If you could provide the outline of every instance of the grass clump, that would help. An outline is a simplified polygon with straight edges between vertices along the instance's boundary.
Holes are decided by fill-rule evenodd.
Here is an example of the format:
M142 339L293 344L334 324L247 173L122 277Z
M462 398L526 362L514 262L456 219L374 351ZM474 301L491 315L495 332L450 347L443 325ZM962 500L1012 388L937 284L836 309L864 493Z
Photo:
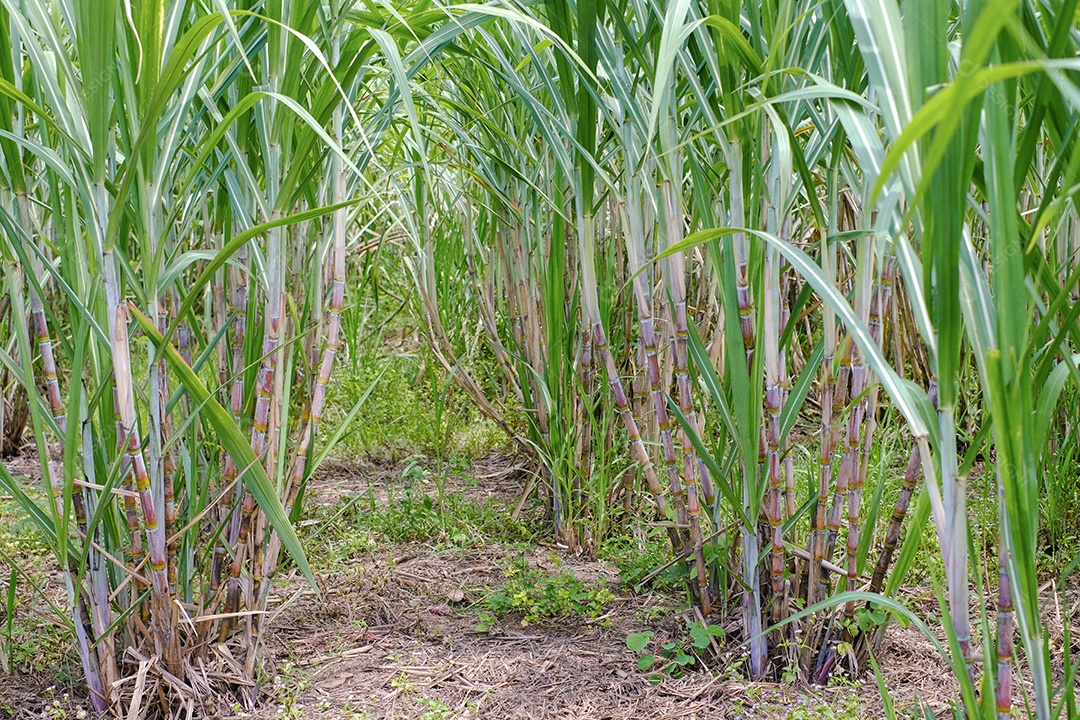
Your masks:
M530 539L533 533L525 523L507 519L507 507L494 498L470 498L466 490L477 485L477 481L468 475L466 466L459 461L432 471L427 465L426 458L417 457L410 462L402 473L399 484L387 484L387 503L379 505L370 491L366 494L367 500L363 522L383 539L398 542L434 541L460 548L486 545L494 542L512 544Z
M0 603L4 604L0 633L0 663L7 672L53 673L57 678L66 680L73 673L77 676L78 670L68 666L72 659L68 653L74 633L60 619L41 614L47 602L43 593L49 573L50 548L31 520L20 514L16 501L9 499L0 499ZM36 500L40 495L37 487L26 483L23 489Z

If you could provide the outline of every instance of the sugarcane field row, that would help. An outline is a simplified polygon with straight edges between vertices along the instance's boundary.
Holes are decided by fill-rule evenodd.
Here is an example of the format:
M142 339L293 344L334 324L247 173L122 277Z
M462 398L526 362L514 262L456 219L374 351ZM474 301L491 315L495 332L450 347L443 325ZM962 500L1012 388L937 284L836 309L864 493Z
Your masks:
M811 720L1080 719L1080 211L1080 0L401 0L0 0L0 688L0 718L444 720L703 718Z

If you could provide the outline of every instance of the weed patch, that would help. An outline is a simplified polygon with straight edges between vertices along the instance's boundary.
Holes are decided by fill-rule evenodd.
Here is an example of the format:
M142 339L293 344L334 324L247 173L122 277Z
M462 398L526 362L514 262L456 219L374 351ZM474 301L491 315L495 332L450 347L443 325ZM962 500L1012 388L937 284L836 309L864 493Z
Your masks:
M606 605L615 599L615 595L602 583L594 585L582 581L568 571L552 575L531 567L524 558L518 558L503 569L505 584L487 598L487 607L496 615L521 614L521 624L525 626L545 618L561 618L574 617L595 618L603 614Z

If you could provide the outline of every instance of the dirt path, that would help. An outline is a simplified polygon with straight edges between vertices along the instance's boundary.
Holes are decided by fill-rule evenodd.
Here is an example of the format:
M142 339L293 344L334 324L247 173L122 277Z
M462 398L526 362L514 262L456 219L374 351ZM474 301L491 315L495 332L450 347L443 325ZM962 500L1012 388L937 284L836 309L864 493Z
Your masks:
M303 590L281 597L285 607L274 621L266 650L267 666L279 668L272 687L263 689L275 699L255 713L258 718L284 717L442 720L452 718L530 719L715 718L874 718L884 716L874 678L840 687L816 688L795 685L749 684L733 673L724 675L724 660L716 661L710 672L692 671L654 683L636 666L637 655L626 648L627 634L647 630L673 638L684 626L673 605L677 600L660 594L637 596L619 582L617 569L541 546L526 554L530 566L569 570L582 580L604 579L617 595L600 619L563 618L523 627L517 616L479 624L485 595L504 580L501 568L523 551L499 545L475 549L442 550L426 544L400 544L365 555L320 580L322 600ZM880 649L880 659L897 706L911 705L917 695L940 709L953 690L947 668L917 630L892 628ZM340 474L315 486L317 503L375 487L382 496L387 476L373 470ZM512 494L513 482L498 490Z
M693 672L653 685L636 666L636 655L625 648L626 635L646 628L662 634L675 626L670 617L645 624L640 619L651 606L646 598L618 600L601 623L562 622L557 626L523 628L510 619L480 633L469 609L470 593L459 589L476 581L491 581L497 553L462 553L434 558L421 557L394 564L389 555L367 559L360 584L331 590L322 602L307 597L284 614L275 627L267 655L279 668L276 703L258 712L258 717L288 717L294 710L307 718L493 718L678 718L833 717L813 710L824 705L847 708L846 717L882 717L877 686L860 684L849 687L815 688L749 683L720 674ZM917 631L903 630L892 634L883 645L881 660L898 705L910 704L916 693L928 699L948 697L948 671ZM805 715L791 715L791 708L805 708Z

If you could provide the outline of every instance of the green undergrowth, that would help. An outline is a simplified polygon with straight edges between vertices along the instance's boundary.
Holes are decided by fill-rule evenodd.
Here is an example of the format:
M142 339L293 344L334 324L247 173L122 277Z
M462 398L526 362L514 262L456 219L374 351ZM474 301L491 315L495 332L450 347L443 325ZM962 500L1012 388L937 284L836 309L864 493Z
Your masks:
M524 557L517 557L503 566L504 583L486 598L486 608L497 617L520 616L520 625L526 626L548 619L560 619L573 618L596 619L603 615L607 607L616 597L603 581L594 583L581 580L570 569L562 569L553 573L531 566Z
M422 453L434 457L453 455L473 459L507 445L505 435L496 425L482 416L452 385L453 381L426 351L404 352L384 346L376 351L368 351L354 363L342 363L335 371L328 399L328 410L323 433L332 433L337 426L346 421L351 410L363 399L362 405L333 454L341 460L371 459L398 463L412 454Z
M706 672L734 683L743 684L745 656L733 657L721 627L687 620L677 632L655 632L651 630L629 633L625 640L626 647L636 658L636 667L653 685L660 685L670 678L679 678L691 672ZM841 670L830 679L828 688L809 688L786 684L782 686L745 686L739 694L730 698L724 717L742 720L765 718L772 720L861 720L868 717L862 693L854 692L864 681L853 681Z
M855 692L835 692L828 695L813 693L802 693L792 698L784 694L755 687L747 687L744 697L737 698L732 702L735 706L735 718L774 718L778 720L862 720L869 717L863 701Z
M1049 577L1058 575L1062 564L1067 564L1080 555L1080 514L1075 509L1080 506L1080 393L1071 384L1063 392L1059 407L1060 423L1052 429L1049 448L1044 455L1045 469L1040 507L1039 567L1041 575Z
M335 367L329 390L323 436L330 437L342 423L348 422L347 431L332 453L339 460L369 459L396 463L418 453L434 458L475 458L510 445L502 430L478 410L424 341L419 329L424 325L420 311L409 303L396 301L401 297L410 298L411 286L405 279L409 272L399 252L390 246L381 251L377 262L372 258L357 260L348 269L352 281L360 288L354 302L345 308L342 318L346 350ZM499 406L493 378L498 372L494 359L461 348L461 359L452 372L469 374ZM517 410L498 408L513 417Z
M694 622L687 624L686 632L673 637L660 638L652 631L635 632L627 636L626 641L627 648L638 655L637 666L641 672L649 673L648 678L653 684L660 684L665 676L680 677L688 669L708 663L699 662L703 654L723 640L725 634L720 626Z
M655 590L681 591L684 587L682 570L674 565L668 565L671 555L669 540L662 529L654 527L642 527L636 532L629 532L612 535L605 539L598 551L599 559L614 565L618 568L621 581L632 589L647 581L649 587Z
M440 478L480 483L466 478L470 462L493 451L513 449L501 429L480 414L412 328L420 325L407 308L397 316L374 312L371 322L383 323L382 334L350 347L350 357L336 367L323 433L333 433L363 401L331 456L345 463L362 459L407 465L398 484L388 488L388 498L369 493L348 498L354 505L339 518L349 526L347 534L322 528L319 535L341 535L340 550L330 554L341 558L383 542L428 542L461 549L491 542L522 543L550 531L544 520L510 521L508 508L496 503L462 498L459 489L443 494ZM598 557L619 567L622 580L632 589L648 577L648 588L680 592L684 570L676 564L653 577L649 575L672 558L664 532L605 506L603 510L590 509L587 514L598 519L590 526ZM911 441L906 425L891 408L880 411L864 491L864 525L874 524L875 533L862 532L864 538L882 538L900 490ZM1042 507L1048 531L1043 556L1048 566L1080 546L1080 530L1063 509L1071 506L1078 485L1074 459L1060 452L1059 472L1050 474ZM793 461L798 503L817 492L819 427L800 427L787 451ZM986 548L997 548L995 484L982 481L980 464L973 470L969 490L974 540ZM927 531L913 554L903 585L929 586L942 571L935 533ZM499 404L496 361L479 345L462 354L458 368L477 380L494 403ZM881 548L864 541L859 558L860 574L870 574ZM798 537L807 535L810 513L805 511L798 520ZM722 537L710 543L714 556L729 550ZM713 408L705 408L709 428L721 427ZM327 523L324 510L313 511L319 527ZM836 547L843 548L848 527L844 522ZM1059 444L1067 449L1076 438L1064 435ZM609 492L588 492L584 496L608 497ZM508 418L516 427L522 423L512 414ZM730 523L733 518L720 517L718 523ZM910 520L900 535L903 543ZM913 497L910 515L918 502Z
M0 621L0 652L10 673L48 674L63 682L80 674L72 650L73 631L55 616L42 593L56 588L50 582L51 551L34 525L23 513L15 500L5 496L0 499L0 607L4 608ZM41 488L25 480L23 490L42 505ZM52 597L53 602L60 603L60 597Z
M306 523L305 542L310 556L328 570L345 560L352 559L389 544L420 543L430 546L432 550L479 548L494 544L520 546L532 540L540 529L530 518L513 521L505 500L470 495L469 490L479 485L461 463L430 470L427 459L414 457L401 471L399 476L385 481L385 496L373 486L364 491L345 494L337 504L312 509L313 517Z

